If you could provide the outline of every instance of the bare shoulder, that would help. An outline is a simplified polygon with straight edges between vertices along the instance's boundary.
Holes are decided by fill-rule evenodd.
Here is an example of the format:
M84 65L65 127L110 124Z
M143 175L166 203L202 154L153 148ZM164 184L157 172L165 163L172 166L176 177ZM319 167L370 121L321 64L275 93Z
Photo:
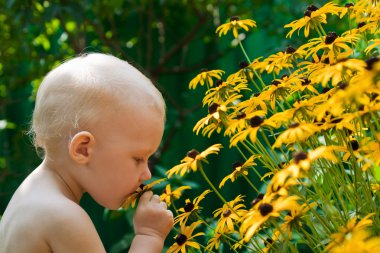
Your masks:
M89 252L100 253L105 251L97 232L88 214L77 204L67 199L60 200L54 202L48 208L41 212L44 216L41 218L45 220L43 225L44 229L43 233L44 233L51 249L54 252L81 252L85 253Z
M89 216L79 205L68 198L53 184L45 178L41 179L35 176L28 177L20 186L13 196L5 211L0 223L0 253L52 253L80 252L85 253L104 253L105 250L94 226Z

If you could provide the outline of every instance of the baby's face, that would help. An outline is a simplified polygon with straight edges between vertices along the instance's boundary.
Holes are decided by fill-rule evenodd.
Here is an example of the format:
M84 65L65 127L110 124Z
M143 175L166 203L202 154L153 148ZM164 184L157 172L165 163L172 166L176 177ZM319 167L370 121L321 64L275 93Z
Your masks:
M131 194L145 181L151 179L151 173L148 167L148 159L158 148L162 138L164 129L164 122L163 117L153 108L141 107L119 109L117 112L108 112L103 123L93 127L92 132L95 138L95 144L89 165L92 170L85 189L99 204L110 209L116 209L120 207L127 197Z

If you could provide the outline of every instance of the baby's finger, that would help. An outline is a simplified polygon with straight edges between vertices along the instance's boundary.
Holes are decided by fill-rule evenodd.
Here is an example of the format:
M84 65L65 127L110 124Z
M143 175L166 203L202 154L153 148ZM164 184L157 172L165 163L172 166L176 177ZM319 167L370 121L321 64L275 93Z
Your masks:
M167 209L167 204L165 202L161 201L160 204L161 205L166 209Z
M152 196L151 199L152 202L160 203L161 201L159 196L155 194L155 195Z
M153 192L151 191L147 191L143 193L140 198L139 202L142 203L146 203L150 201L153 195Z

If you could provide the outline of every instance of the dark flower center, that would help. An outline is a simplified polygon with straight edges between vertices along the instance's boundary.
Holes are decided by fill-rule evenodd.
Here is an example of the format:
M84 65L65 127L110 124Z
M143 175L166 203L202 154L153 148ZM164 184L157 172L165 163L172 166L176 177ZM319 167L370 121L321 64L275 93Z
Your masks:
M264 244L265 246L273 244L274 241L272 240L274 239L268 238L264 241Z
M139 188L142 189L145 187L145 184L140 184Z
M328 32L328 33L325 39L325 44L330 44L334 42L338 37L336 33L334 32Z
M310 84L312 82L307 78L303 78L301 84L301 85L305 86Z
M333 119L332 118L331 123L332 123L336 124L342 121L342 118L338 117Z
M304 11L304 16L306 16L311 17L311 13L314 11L318 10L318 6L317 8L315 5L311 5L306 8L308 9Z
M294 122L290 124L289 127L290 128L297 128L300 124L298 122Z
M355 151L359 149L359 145L358 141L354 139L355 140L351 140L349 143L349 144L353 151Z
M331 90L330 89L329 87L325 87L322 89L322 93L325 93Z
M262 117L258 116L254 116L254 117L250 119L250 126L253 127L257 127L261 125L264 121L264 119Z
M196 157L199 153L197 150L193 149L187 153L187 156L191 158L195 159Z
M281 79L284 80L284 79L289 77L289 75L285 74L281 76Z
M247 115L243 112L238 112L237 117L236 115L236 119L241 120L239 119L244 119L246 116Z
M375 57L372 57L370 58L365 61L367 65L366 68L368 70L372 70L374 64L379 61L379 58Z
M261 93L259 92L255 92L252 96L252 97L256 97L260 96Z
M272 85L277 86L279 86L277 85L281 83L281 82L277 80L273 80L271 83Z
M344 82L339 82L337 86L338 86L339 89L344 90L348 85L348 83Z
M288 54L292 54L296 52L296 48L295 50L292 46L288 46L285 52Z
M216 112L219 106L220 105L216 103L212 103L209 107L208 110L209 114L212 114Z
M238 161L234 163L233 162L232 166L234 170L238 167L240 167L244 164L242 162Z
M187 236L182 234L180 234L176 236L175 240L178 245L183 245L187 240Z
M259 210L262 216L266 216L267 215L273 211L273 207L272 205L267 203L264 203L259 206Z
M249 66L249 63L246 61L241 61L239 64L239 68L241 69L245 68Z
M352 3L346 3L345 6L347 8L352 7L355 5Z
M222 215L224 216L222 217L227 217L232 213L231 210L228 209L224 211Z
M184 207L184 210L187 212L191 212L194 208L194 204L190 202L187 202Z
M216 81L215 85L218 87L218 86L222 85L224 81L222 79L218 79L220 80Z
M206 68L202 68L200 71L200 73L206 72L210 71Z
M240 19L239 16L232 16L234 17L230 17L230 22L234 21L238 21Z
M366 22L361 22L357 24L357 28L360 28L364 26L365 24L366 26Z
M257 197L253 200L251 201L251 205L252 207L257 204L257 203L263 199L264 195L265 194L259 193Z
M297 165L300 161L307 159L308 155L303 151L299 151L293 154L294 160L294 161Z

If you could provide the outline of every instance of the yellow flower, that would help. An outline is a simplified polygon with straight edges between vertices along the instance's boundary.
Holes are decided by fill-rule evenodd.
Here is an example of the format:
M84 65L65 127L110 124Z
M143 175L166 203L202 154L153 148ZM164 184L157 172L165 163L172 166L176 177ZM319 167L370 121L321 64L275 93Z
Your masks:
M249 31L249 27L254 28L252 27L256 27L256 23L255 21L250 19L240 20L241 19L237 16L235 16L230 18L230 22L219 26L216 30L216 34L217 32L220 38L222 35L226 35L228 31L232 30L232 32L235 38L239 37L238 36L238 29L244 29L245 31Z
M208 134L209 138L215 130L218 134L222 130L223 126L226 126L230 120L228 110L235 108L234 102L243 96L240 94L235 94L230 97L224 102L220 104L216 103L212 103L208 108L208 115L198 121L192 130L196 132L197 136L202 128L202 134L204 135Z
M327 24L326 18L326 14L330 14L337 15L343 10L334 3L329 2L320 8L313 5L309 6L304 13L304 17L300 19L294 21L284 26L286 28L291 28L291 31L285 37L291 37L294 32L298 30L298 34L301 29L304 28L304 32L305 38L309 36L309 29L315 29L323 23Z
M360 35L348 33L343 33L340 37L334 32L330 32L325 36L316 38L309 40L310 41L299 48L306 51L306 59L311 55L315 62L322 61L328 59L330 64L334 63L340 59L349 57L352 53L353 49L349 45L354 46L356 42L360 41ZM324 50L320 60L317 54L320 50Z
M305 52L305 51L298 49L296 49L291 46L289 46L284 52L280 52L273 54L266 58L263 62L265 65L265 71L267 71L267 73L271 73L274 71L278 76L280 72L280 71L284 69L288 69L293 68L293 62L294 62L298 59L304 56Z
M200 249L200 247L199 243L194 240L194 238L205 234L202 232L197 233L193 235L193 233L197 226L198 226L203 222L199 221L193 223L189 226L185 226L185 224L181 224L180 234L177 235L174 239L175 239L175 243L171 246L169 248L166 252L169 253L177 253L179 252L184 253L188 252L186 248L190 247L191 248Z
M205 248L206 251L212 252L212 249L214 249L218 250L222 239L223 237L223 235L228 234L227 232L219 233L220 232L215 232L213 237L209 239L209 240L206 247Z
M293 163L283 170L287 172L295 178L303 177L305 172L308 172L310 169L312 164L315 160L323 158L330 161L334 163L338 162L337 158L333 151L340 149L336 146L321 146L307 153L303 151L298 151L293 154L294 160L293 158Z
M184 207L179 209L180 210L177 211L181 213L179 215L175 217L174 222L175 220L175 224L179 222L181 225L187 222L190 217L192 218L196 215L197 215L201 208L199 205L200 201L204 199L206 194L210 193L212 191L210 190L205 190L202 194L195 198L194 199L192 203L190 200L191 199L187 199L186 198Z
M152 190L153 186L157 185L155 184L159 184L167 179L163 178L163 179L159 179L152 182L146 185L142 184L139 187L133 194L128 197L122 205L122 208L127 209L131 206L133 209L135 206L137 201L141 196L144 192Z
M170 206L172 202L173 201L180 198L182 194L182 191L186 189L191 189L191 187L189 186L182 186L172 191L170 184L167 184L166 187L160 197L161 201L166 201L164 202L168 205L166 206Z
M293 144L297 142L303 142L308 139L308 138L314 134L319 131L319 128L313 124L309 123L299 122L296 122L289 124L288 129L281 133L277 138L275 142L272 147L274 148L278 148L279 147L283 144L287 145L289 144Z
M182 177L185 173L189 173L191 171L195 172L199 169L198 168L202 167L202 163L208 163L206 157L211 154L218 154L223 145L220 144L214 144L202 152L200 153L196 150L194 149L188 152L186 157L185 158L181 160L181 164L175 166L171 169L166 172L168 178L175 174L180 174Z
M345 246L350 243L347 239L353 238L355 234L359 235L361 232L365 232L365 230L373 224L373 221L369 218L374 215L374 213L370 213L358 222L357 221L358 217L355 217L348 221L346 225L340 228L339 232L331 234L331 242L326 246L326 250L332 250L329 252L344 252L342 251L334 251L343 248L349 249ZM366 232L366 236L368 237L368 235ZM379 240L379 245L377 246L380 246L380 242ZM360 252L362 251L358 251L356 252ZM360 238L363 239L365 238Z
M250 90L247 86L247 79L243 77L240 77L236 75L229 75L226 81L220 80L217 82L215 87L208 90L206 93L205 97L203 99L203 106L207 104L208 105L212 104L213 103L217 103L219 104L224 103L228 100L233 96L237 96L237 93L242 92L240 91L245 90L250 91Z
M318 203L314 202L309 204L305 203L300 206L296 206L294 209L290 209L289 213L284 217L285 222L280 226L281 232L285 232L290 239L292 236L292 231L293 229L297 230L302 227L302 219L310 209L316 207Z
M216 209L213 213L216 219L219 215L219 219L218 221L215 229L216 233L220 233L231 232L235 231L235 224L238 223L242 216L243 217L247 212L244 205L245 204L239 203L243 201L243 197L242 195L238 195L234 200L227 202L229 204L224 204L222 208Z
M255 159L259 157L260 156L254 155L253 155L245 161L243 165L241 162L235 162L233 165L233 172L225 177L221 182L219 185L219 188L223 187L225 183L227 180L231 180L231 182L234 182L239 176L246 175L244 176L248 175L248 169L253 166L257 165L254 161Z
M349 80L351 77L364 70L367 64L362 60L356 59L344 59L337 62L336 63L314 71L310 74L309 78L313 80L313 81L317 83L321 83L324 87L328 86L330 79L332 86L337 86L340 82Z
M380 43L380 39L373 39L368 41L369 44L364 51L367 54L369 54L372 50L377 48L378 52L379 51Z
M264 223L271 217L276 217L280 216L280 212L286 210L290 210L296 208L298 205L297 201L298 197L296 196L292 196L280 197L274 200L273 199L274 194L269 196L265 195L263 200L253 207L243 218L242 224L240 228L240 231L243 236L244 233L244 239L247 243L251 238L257 231L263 223Z
M354 233L353 233L349 236L347 236L347 237L343 243L335 246L328 251L330 253L363 253L380 252L380 237L371 237L371 235L366 231L359 231Z
M220 79L222 74L225 72L222 70L204 70L206 69L202 70L200 74L199 74L194 78L190 81L189 85L189 89L195 89L199 83L202 87L205 83L206 84L210 87L212 87L214 82L213 83L213 78L218 79Z
M261 116L255 116L249 119L249 124L248 128L236 133L230 140L230 147L235 146L240 142L243 142L249 137L252 142L256 142L257 134L258 130L262 127L269 126L273 127L274 123L267 119L265 119Z

